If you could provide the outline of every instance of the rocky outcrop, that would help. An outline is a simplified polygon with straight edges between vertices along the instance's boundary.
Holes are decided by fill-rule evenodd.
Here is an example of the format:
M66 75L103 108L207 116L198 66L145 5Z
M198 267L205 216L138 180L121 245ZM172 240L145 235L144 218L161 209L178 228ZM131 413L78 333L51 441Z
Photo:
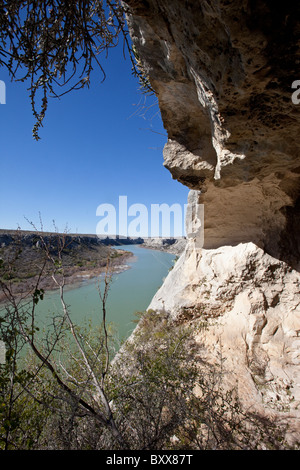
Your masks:
M165 239L160 237L156 237L158 238L150 238L144 239L143 244L144 248L149 248L161 251L166 251L173 254L177 255L181 255L184 250L186 246L187 241L185 237Z
M300 109L292 101L292 81L299 79L300 6L295 2L274 3L270 0L206 0L200 1L128 0L128 22L132 39L145 73L157 94L163 122L169 136L164 149L164 163L174 178L191 189L188 211L188 242L185 251L152 301L150 308L167 311L174 321L195 321L199 319L207 321L207 330L199 335L199 345L211 360L221 345L226 359L228 380L237 380L242 399L267 413L276 413L290 425L289 440L300 440L300 431L295 428L299 421L300 387L299 367L300 301L299 297L300 237L298 228L300 219L300 180L299 139ZM204 205L204 224L198 209Z
M292 82L299 77L297 61L300 57L297 42L300 38L299 23L299 6L290 2L282 2L280 6L268 1L187 1L134 1L127 1L133 15L129 19L132 38L144 68L158 97L163 121L168 134L168 141L164 150L165 165L176 179L191 188L202 191L200 198L206 209L205 230L205 247L210 248L252 241L269 253L281 257L292 256L296 264L299 258L299 235L296 228L299 217L299 146L298 142L299 110L292 102Z

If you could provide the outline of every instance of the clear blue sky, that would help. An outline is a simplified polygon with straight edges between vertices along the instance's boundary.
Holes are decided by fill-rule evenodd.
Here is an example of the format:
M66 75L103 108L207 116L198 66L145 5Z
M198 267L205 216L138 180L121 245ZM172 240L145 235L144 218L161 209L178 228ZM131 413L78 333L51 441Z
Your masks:
M70 232L95 233L99 219L96 215L97 206L106 202L118 208L119 196L127 196L129 205L136 203L145 204L150 211L151 204L186 204L188 189L171 178L170 172L163 167L163 147L167 139L157 105L150 108L146 114L146 118L142 117L143 109L137 104L145 100L139 89L137 79L132 76L130 61L123 58L122 50L113 48L104 64L107 77L104 83L100 84L101 76L97 69L92 73L91 88L72 92L59 99L50 99L44 125L39 132L41 140L37 142L32 138L33 117L26 84L11 82L5 69L0 69L0 79L6 83L6 105L0 105L1 139L1 150L0 171L1 177L0 228L15 229L19 225L23 230L31 229L25 218L39 225L39 212L41 214L45 230L52 230L54 219L59 230L63 231L67 225ZM153 104L155 97L146 97L146 106Z

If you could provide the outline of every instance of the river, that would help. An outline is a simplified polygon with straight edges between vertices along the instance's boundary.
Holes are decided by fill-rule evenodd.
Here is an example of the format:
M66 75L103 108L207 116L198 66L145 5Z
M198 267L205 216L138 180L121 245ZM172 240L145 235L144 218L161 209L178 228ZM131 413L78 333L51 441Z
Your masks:
M143 311L148 307L152 298L163 282L177 255L144 248L138 245L125 245L116 247L132 252L134 256L125 262L130 268L114 275L110 288L106 307L107 311L107 323L114 325L119 339L124 341L131 333L136 325L135 320L137 320L136 312ZM70 307L71 316L74 323L81 324L100 325L102 320L102 313L98 290L99 280L103 291L103 284L100 277L83 281L79 286L68 288L65 293L65 301ZM58 292L53 291L46 294L43 301L39 302L37 306L37 317L48 323L55 312L62 310Z

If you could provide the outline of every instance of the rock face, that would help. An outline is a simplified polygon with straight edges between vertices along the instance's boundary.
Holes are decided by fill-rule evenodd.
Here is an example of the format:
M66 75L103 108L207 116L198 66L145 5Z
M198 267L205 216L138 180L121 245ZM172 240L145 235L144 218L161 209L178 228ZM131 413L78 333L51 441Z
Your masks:
M298 228L300 220L300 175L299 142L300 108L292 102L292 82L297 80L300 57L300 5L291 1L275 3L270 0L190 0L186 1L128 0L128 20L131 36L144 70L157 94L163 122L169 136L164 151L164 163L174 178L191 189L188 213L196 231L190 231L185 251L149 307L168 311L174 319L201 318L208 322L208 329L198 338L212 361L217 347L223 347L228 369L237 380L242 398L269 412L276 412L290 424L290 439L300 441L300 432L296 428L300 395L299 363L300 359L300 301L299 297L300 237ZM204 227L197 209L204 204Z
M250 241L233 247L225 246L215 249L196 251L189 245L152 301L149 308L157 311L166 310L175 321L185 322L204 323L207 327L197 335L197 341L202 350L202 355L212 363L222 356L227 379L233 388L236 382L241 398L247 408L254 407L262 412L275 413L282 419L288 419L290 442L299 439L299 434L300 372L300 309L299 274L285 263L267 254Z
M181 255L185 248L186 244L186 238L182 237L183 238L174 239L176 238L170 239L164 239L160 237L156 237L158 238L152 238L144 239L143 246L147 248L155 249L161 251L167 251L174 254L179 255Z

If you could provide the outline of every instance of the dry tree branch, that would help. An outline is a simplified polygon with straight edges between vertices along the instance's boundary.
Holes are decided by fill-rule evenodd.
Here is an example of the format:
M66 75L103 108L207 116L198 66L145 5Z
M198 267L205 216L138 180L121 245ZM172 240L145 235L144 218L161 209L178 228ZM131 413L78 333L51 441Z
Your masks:
M74 339L77 348L84 362L87 373L92 379L95 388L106 413L104 414L97 412L100 417L100 421L105 423L105 425L123 448L127 447L123 437L117 427L110 404L105 392L104 383L104 378L107 372L109 364L109 359L108 336L106 325L106 305L110 280L109 273L109 257L108 255L105 277L105 291L102 299L103 323L105 338L106 361L101 381L99 381L82 344L80 340L80 335L77 333L76 328L70 316L69 311L64 298L64 292L65 280L62 274L62 280L58 280L54 271L52 275L53 280L59 289L60 295L60 299L63 310L64 316L69 326L69 329ZM59 244L58 258L61 263L62 259L62 252L65 246L64 240ZM56 265L55 261L48 251L47 253L50 260ZM61 380L59 383L62 386Z
M110 250L107 257L106 266L104 281L104 289L103 294L99 283L98 287L98 291L101 302L102 308L102 318L104 334L104 341L106 356L105 366L102 375L102 379L101 384L103 388L104 384L104 380L107 373L110 361L110 356L108 344L108 335L106 317L107 316L106 307L107 299L112 278L112 274L110 270Z
M15 316L18 327L19 334L40 362L40 366L36 369L35 380L38 372L45 368L49 371L51 375L62 391L65 392L70 402L75 403L84 411L109 431L121 448L126 449L127 445L123 437L116 424L110 404L104 386L104 380L99 378L94 367L94 359L91 361L85 349L84 342L81 336L72 320L68 307L65 301L64 294L65 280L63 270L62 256L66 243L66 237L57 235L58 238L55 251L51 251L51 244L54 240L46 241L40 232L39 236L46 255L46 260L43 267L48 259L52 266L52 272L51 277L59 289L60 300L62 307L63 315L59 330L55 331L55 338L45 351L39 346L35 336L36 318L35 311L37 303L40 299L38 294L35 299L35 292L32 296L32 304L31 309L27 309L27 315L24 319L22 307L19 305L13 292L9 291L9 298L11 307L11 311ZM84 367L84 372L88 377L87 384L91 380L96 393L97 399L96 403L88 398L84 398L82 394L79 386L74 388L75 382L68 384L71 375L68 373L66 381L58 369L61 369L66 375L66 369L62 367L58 367L52 353L59 340L63 325L67 325L70 332L75 342L75 345L82 359ZM39 284L42 274L41 272L35 285L35 291L40 293ZM108 357L104 369L104 376L108 368ZM103 302L104 311L107 298L107 291ZM27 382L27 388L32 384L33 378ZM93 394L91 388L88 392L92 396ZM28 328L28 317L30 324L30 328ZM106 349L108 352L108 345L106 341ZM105 330L107 336L106 325Z

